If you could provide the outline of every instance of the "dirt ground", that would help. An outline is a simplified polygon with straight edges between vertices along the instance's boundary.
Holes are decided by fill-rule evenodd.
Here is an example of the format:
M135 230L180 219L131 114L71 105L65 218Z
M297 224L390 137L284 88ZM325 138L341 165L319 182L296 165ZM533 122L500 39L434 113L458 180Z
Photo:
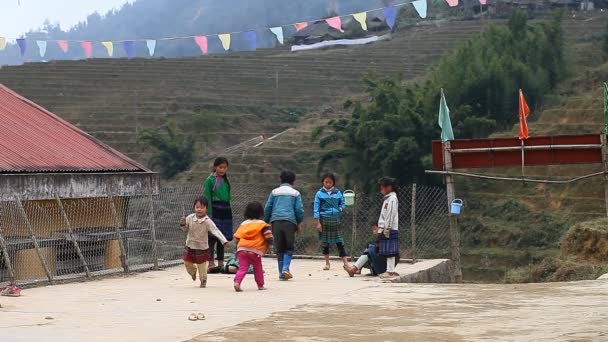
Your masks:
M335 262L331 271L323 272L320 261L296 260L293 268L295 279L289 282L280 282L274 278L274 260L266 260L268 291L256 291L252 276L245 279L243 293L234 293L231 286L232 276L221 275L210 278L208 289L198 289L180 267L121 278L28 289L18 298L0 297L0 341L192 341L370 341L557 341L608 341L608 281L519 285L388 284L366 277L348 278ZM434 265L430 262L414 265L398 265L401 274ZM206 321L187 321L188 314L202 310L207 316Z

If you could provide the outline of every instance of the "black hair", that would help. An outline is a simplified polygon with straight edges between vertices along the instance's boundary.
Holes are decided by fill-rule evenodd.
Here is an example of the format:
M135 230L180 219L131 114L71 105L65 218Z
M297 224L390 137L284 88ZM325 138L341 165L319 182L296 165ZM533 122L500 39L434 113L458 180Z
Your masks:
M332 173L326 173L322 175L321 182L323 183L325 179L329 178L329 180L330 178L335 186L336 183L336 178L334 174Z
M209 203L208 199L204 196L199 196L201 197L197 197L194 201L193 206L194 208L198 202L199 203L206 208L208 208L209 204Z
M382 177L379 181L380 186L389 187L393 188L391 189L396 192L398 189L398 180L394 178L384 176L386 177Z
M281 172L280 177L281 183L286 183L292 185L293 185L296 179L296 176L294 172L285 170Z
M215 159L213 165L214 170L220 165L224 164L229 165L228 159L220 156Z
M260 202L255 201L247 204L244 214L244 218L247 219L251 220L262 219L264 218L264 208Z

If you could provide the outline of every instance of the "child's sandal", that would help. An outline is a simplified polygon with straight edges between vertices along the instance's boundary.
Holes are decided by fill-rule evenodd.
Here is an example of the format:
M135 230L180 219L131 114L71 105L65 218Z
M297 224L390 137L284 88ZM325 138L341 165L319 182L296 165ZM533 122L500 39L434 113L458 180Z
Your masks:
M206 288L207 282L206 278L205 280L202 280L200 286L200 288Z
M198 314L192 313L191 313L188 318L188 320L193 321L194 321L198 320L197 315Z
M197 313L196 316L197 320L205 320L206 318L205 314L201 312Z
M330 265L328 264L327 263L323 269L325 271L329 271L330 269Z

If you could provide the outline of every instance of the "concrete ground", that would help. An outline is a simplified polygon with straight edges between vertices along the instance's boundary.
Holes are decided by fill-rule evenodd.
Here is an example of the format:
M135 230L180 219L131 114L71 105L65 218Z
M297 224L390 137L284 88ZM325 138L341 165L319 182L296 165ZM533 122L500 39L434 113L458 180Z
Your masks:
M403 284L383 283L374 278L364 277L348 278L337 261L333 263L331 271L321 271L322 260L295 260L292 268L295 278L287 283L275 279L275 260L264 260L267 267L267 291L257 291L252 275L245 279L243 293L235 293L232 288L232 277L224 275L211 276L207 289L199 289L181 267L117 278L24 290L19 298L0 297L0 341L147 341L368 341L372 339L385 341L608 341L608 281L594 281L569 283L510 285L432 284ZM402 274L434 266L436 261L426 261L414 265L400 264L397 270ZM189 313L203 311L207 316L206 321L187 321Z

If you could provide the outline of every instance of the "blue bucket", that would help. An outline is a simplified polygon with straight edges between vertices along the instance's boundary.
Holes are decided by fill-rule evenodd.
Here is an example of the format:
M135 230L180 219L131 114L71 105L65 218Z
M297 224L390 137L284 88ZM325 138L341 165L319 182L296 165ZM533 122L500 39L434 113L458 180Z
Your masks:
M451 208L450 213L454 215L460 215L462 210L463 202L461 199L454 199L451 204Z

